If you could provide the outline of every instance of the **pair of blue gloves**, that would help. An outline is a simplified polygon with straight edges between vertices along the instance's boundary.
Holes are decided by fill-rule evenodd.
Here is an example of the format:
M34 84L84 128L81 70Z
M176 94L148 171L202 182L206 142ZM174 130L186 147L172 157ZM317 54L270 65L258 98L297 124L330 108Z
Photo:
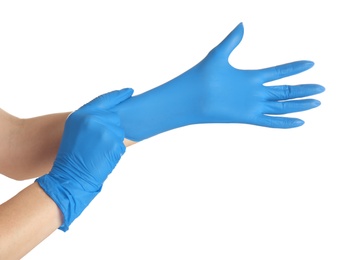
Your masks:
M244 30L242 22L217 46L199 63L184 73L164 84L139 95L131 97L133 91L129 89L112 92L101 96L87 104L70 115L66 122L63 138L54 164L50 173L37 179L38 183L60 208L64 217L64 222L60 229L67 230L69 226L81 213L100 191L105 180L112 171L125 151L125 147L123 143L124 135L128 140L139 141L176 128L192 124L211 123L241 123L276 128L291 128L300 126L304 123L301 119L279 116L289 113L298 112L314 108L320 105L319 100L302 98L324 92L324 87L316 84L265 86L265 83L300 73L309 69L314 65L312 61L299 61L268 68L256 70L245 70L237 69L230 65L228 60L231 53L242 40Z

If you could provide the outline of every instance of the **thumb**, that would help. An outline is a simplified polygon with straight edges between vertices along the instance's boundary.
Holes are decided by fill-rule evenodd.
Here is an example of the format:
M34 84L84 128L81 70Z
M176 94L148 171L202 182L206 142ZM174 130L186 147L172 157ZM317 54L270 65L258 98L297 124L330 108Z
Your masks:
M131 97L133 93L133 89L129 88L124 88L124 89L112 91L105 94L103 94L97 97L88 103L84 105L84 107L108 110L112 109L115 106L122 102Z
M235 28L234 30L230 32L228 36L217 46L216 45L215 49L223 58L228 57L229 57L231 53L238 45L241 41L243 37L244 31L243 23L239 23Z

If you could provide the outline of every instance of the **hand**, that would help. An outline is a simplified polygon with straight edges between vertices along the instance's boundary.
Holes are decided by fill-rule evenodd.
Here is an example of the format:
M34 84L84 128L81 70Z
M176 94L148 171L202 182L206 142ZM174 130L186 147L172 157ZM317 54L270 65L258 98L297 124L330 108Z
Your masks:
M230 55L236 46L241 42L243 35L243 25L239 24L233 31L198 64L177 77L157 87L119 104L115 109L121 119L122 126L128 139L135 141L139 141L169 130L192 124L207 123L242 123L277 128L289 128L301 126L304 122L300 119L276 116L283 114L297 112L314 108L320 105L320 101L313 99L296 100L301 98L320 93L325 90L322 86L315 84L308 84L293 86L264 86L264 83L300 73L312 67L313 63L309 61L299 61L264 69L254 70L243 70L232 67L228 61Z
M198 121L205 123L243 123L276 128L288 128L300 126L304 123L301 119L273 116L269 116L303 111L319 106L320 102L314 99L290 100L320 93L325 90L322 86L314 84L307 84L295 86L284 85L278 86L264 86L265 83L300 73L312 67L314 63L310 61L299 61L269 68L256 70L242 70L234 68L228 61L230 55L237 45L241 42L243 35L243 25L239 24L223 41L208 54L206 58L188 72L189 76L188 79L194 81L191 91L197 93L195 101L196 107L194 110L197 114Z
M37 181L42 188L55 202L63 213L64 221L60 229L64 231L68 230L70 224L74 221L101 190L103 183L115 167L118 162L125 151L123 130L119 127L120 119L112 110L116 105L132 96L132 89L125 89L120 91L114 91L96 98L71 114L66 121L64 132L61 142L54 164L50 173L38 178Z

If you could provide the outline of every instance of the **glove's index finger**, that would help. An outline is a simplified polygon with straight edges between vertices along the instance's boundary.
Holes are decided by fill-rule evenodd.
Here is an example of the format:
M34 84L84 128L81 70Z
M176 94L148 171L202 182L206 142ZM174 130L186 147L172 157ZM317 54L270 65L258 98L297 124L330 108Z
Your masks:
M268 68L257 70L261 79L263 83L272 81L280 79L286 77L298 74L311 68L315 64L311 61L304 60L302 61L298 61L280 65Z

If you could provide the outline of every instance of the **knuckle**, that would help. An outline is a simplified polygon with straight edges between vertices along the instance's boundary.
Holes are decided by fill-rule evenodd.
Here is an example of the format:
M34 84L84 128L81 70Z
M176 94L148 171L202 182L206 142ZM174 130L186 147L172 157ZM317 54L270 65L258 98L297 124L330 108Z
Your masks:
M82 117L82 124L87 127L93 127L95 124L95 117L90 115L86 115Z
M282 88L283 92L283 96L286 100L287 99L291 97L291 93L292 91L291 86L287 85L283 85Z
M287 109L287 105L286 102L279 102L281 111L283 112Z

